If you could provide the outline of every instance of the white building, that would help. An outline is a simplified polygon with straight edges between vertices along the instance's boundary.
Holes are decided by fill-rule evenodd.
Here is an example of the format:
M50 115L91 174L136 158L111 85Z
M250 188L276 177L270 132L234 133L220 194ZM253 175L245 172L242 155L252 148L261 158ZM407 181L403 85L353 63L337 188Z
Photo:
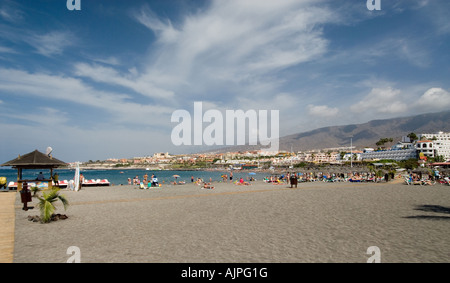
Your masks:
M429 140L421 140L416 142L416 147L419 152L419 154L422 153L425 157L430 158L430 157L433 158L435 157L435 150L433 141Z
M419 134L419 140L416 145L417 149L426 156L429 157L443 156L445 160L450 160L450 133L439 132L432 134Z
M358 161L362 160L363 151L357 151L353 150L355 151L345 153L340 160L347 161Z
M361 154L361 159L364 160L384 160L382 159L393 160L398 161L411 159L413 158L417 158L417 150L414 148L408 148L406 149L394 149L388 150L370 151L366 151Z

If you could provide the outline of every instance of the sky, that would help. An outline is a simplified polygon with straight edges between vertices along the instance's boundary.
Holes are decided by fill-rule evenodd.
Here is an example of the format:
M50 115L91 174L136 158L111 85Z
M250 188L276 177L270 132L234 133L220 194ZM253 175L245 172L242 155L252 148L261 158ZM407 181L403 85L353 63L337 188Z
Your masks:
M328 126L364 123L371 120L407 116L450 109L450 4L449 0L380 0L381 10L368 10L366 0L184 0L132 0L79 0L81 10L68 10L66 0L40 0L26 1L0 0L0 163L37 149L43 152L49 146L53 148L53 156L66 162L149 156L156 152L187 153L198 151L199 146L175 146L170 137L176 124L170 120L175 110L186 110L193 115L194 102L202 102L203 110L213 109L225 114L225 110L279 110L279 135L284 136Z

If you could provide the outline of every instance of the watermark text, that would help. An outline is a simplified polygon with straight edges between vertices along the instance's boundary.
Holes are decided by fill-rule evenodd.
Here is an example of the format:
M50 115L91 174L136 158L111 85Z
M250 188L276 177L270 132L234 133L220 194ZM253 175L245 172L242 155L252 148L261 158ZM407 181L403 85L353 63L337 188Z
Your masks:
M367 9L371 11L376 10L381 10L381 0L367 0L366 7L367 5Z
M194 102L194 111L193 118L187 110L177 110L172 113L171 120L172 123L179 123L173 129L171 135L172 143L177 146L184 145L205 145L209 146L216 145L226 145L230 146L237 145L245 145L248 139L248 145L257 145L259 143L264 146L270 146L266 151L271 151L278 152L279 146L279 110L270 110L270 118L268 110L248 110L245 112L242 110L225 110L225 120L221 111L215 109L211 109L203 113L203 102ZM270 120L270 137L269 134L269 120Z
M68 10L72 11L75 10L81 10L81 0L67 0L66 5Z
M70 246L67 250L66 254L69 255L71 255L67 260L66 262L69 263L80 263L81 261L81 252L79 247L75 246Z
M367 254L372 256L368 257L367 263L380 263L381 261L381 252L379 247L375 246L370 246L367 250Z

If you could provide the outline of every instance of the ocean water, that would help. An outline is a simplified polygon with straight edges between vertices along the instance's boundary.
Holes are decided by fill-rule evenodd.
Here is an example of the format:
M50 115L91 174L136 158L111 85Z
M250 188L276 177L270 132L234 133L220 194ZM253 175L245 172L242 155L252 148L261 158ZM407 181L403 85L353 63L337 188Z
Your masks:
M191 182L191 176L193 176L195 180L199 178L209 182L210 178L214 182L218 182L222 181L222 175L227 174L229 177L230 171L187 171L165 170L126 169L112 170L98 169L100 170L80 170L86 180L95 179L106 179L113 185L127 185L128 183L127 179L131 177L131 181L137 175L141 181L146 173L149 179L153 173L161 184L175 181L184 181L187 183ZM233 181L238 180L242 177L245 181L250 177L254 177L258 181L271 174L266 173L247 171L249 170L241 171L235 170L233 173ZM23 170L21 178L31 180L36 179L39 173L42 172L47 179L50 175L50 170ZM59 180L74 180L75 169L54 169L53 173L57 172L59 176ZM17 181L17 169L0 168L0 177L6 177L8 183L12 181ZM181 176L175 179L174 175L178 175Z

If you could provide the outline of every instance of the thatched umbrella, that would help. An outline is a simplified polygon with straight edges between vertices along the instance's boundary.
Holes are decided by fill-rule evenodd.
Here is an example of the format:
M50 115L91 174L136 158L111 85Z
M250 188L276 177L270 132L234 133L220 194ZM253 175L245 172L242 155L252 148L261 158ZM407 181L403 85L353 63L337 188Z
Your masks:
M9 161L2 164L1 166L10 166L18 170L17 178L18 188L19 192L22 188L22 183L36 180L28 180L22 179L22 169L50 169L50 176L47 180L46 178L38 181L48 181L50 187L52 179L53 173L53 169L58 167L67 166L67 163L52 157L51 155L47 155L36 150L34 151L23 155L19 155L18 158Z

